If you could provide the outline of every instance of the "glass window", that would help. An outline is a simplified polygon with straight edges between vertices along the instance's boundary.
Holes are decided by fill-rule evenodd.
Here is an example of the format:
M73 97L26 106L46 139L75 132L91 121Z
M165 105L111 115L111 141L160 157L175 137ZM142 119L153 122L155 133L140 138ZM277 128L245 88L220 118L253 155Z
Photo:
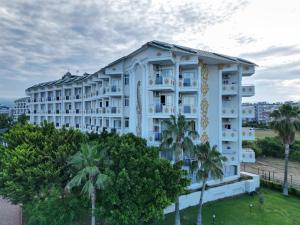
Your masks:
M130 75L126 74L124 76L124 85L129 85L129 76Z
M124 121L124 126L125 128L129 128L129 118L125 118Z
M129 96L125 96L124 99L124 106L129 106Z
M165 77L171 77L173 73L172 69L162 69L161 72L162 76Z

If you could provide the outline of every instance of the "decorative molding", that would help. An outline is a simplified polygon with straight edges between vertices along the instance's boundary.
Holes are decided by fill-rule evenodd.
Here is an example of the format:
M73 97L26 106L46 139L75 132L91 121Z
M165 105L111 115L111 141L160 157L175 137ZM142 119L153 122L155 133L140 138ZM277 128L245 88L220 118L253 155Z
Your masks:
M208 68L207 64L203 64L203 63L199 61L201 68L201 90L202 98L200 107L201 109L201 119L200 124L203 130L200 140L203 143L205 143L209 141L208 135L206 129L208 126L209 122L208 115L207 117L208 111L209 103L207 99L207 94L209 90L208 83Z

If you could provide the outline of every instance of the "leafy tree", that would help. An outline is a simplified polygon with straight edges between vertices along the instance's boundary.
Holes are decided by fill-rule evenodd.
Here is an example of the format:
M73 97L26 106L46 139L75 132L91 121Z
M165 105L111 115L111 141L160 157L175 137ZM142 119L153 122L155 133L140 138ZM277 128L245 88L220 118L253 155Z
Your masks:
M104 185L108 182L109 177L101 171L98 166L106 159L105 152L97 150L97 146L93 146L86 144L82 145L80 151L78 152L70 158L70 164L77 170L76 174L70 181L67 185L67 189L71 190L73 187L80 186L84 183L82 190L82 193L87 194L91 200L91 206L92 211L91 215L91 225L95 225L96 223L95 211L96 207L96 189L101 190L99 189L104 189Z
M54 188L48 193L47 198L43 199L35 199L23 207L23 211L26 225L50 225L76 225L83 224L84 220L87 214L88 204L88 199L79 196L78 193L65 195L63 199L61 196L61 190Z
M288 195L288 162L290 147L290 145L294 143L296 131L300 129L300 111L298 107L294 107L289 104L283 104L278 110L274 110L270 115L272 119L271 124L271 128L275 130L278 133L279 137L284 145L285 151L285 161L284 176L283 191L283 195Z
M29 119L29 116L25 115L27 114L23 114L19 116L17 122L23 125L27 123Z
M170 149L175 157L175 163L182 160L184 151L188 153L192 150L193 146L193 142L191 137L196 137L198 136L197 132L192 130L189 122L185 119L184 115L178 115L177 117L172 114L168 120L164 120L165 129L163 130L162 137L161 147L164 149ZM180 220L179 197L177 197L175 204L175 225L179 225L181 224Z
M8 145L7 147L1 149L0 166L0 195L9 198L12 202L25 204L36 198L43 198L48 194L44 192L52 187L56 186L63 190L69 179L71 171L67 161L68 158L79 150L80 144L86 141L86 136L75 130L57 129L51 124L45 123L40 127L29 124L17 125L11 129L3 136ZM63 191L60 195L64 195Z
M163 217L163 209L172 203L175 199L184 189L189 182L186 178L186 172L180 169L182 165L171 165L169 161L159 158L159 152L157 148L153 147L148 147L145 140L130 134L120 136L116 135L108 135L99 137L98 141L102 149L106 149L108 155L112 162L109 169L112 171L111 182L107 188L98 194L100 201L98 204L101 206L98 212L103 218L106 218L106 222L111 225L134 225L152 222Z
M13 118L5 114L0 114L0 129L8 128L6 129L8 129L12 127L14 123L13 120Z
M201 168L197 170L197 178L202 181L202 188L200 197L199 202L197 220L197 225L202 225L202 212L203 198L206 186L207 181L209 177L209 176L214 179L221 179L223 176L223 162L227 160L227 158L225 157L218 151L216 146L210 147L209 143L199 145L195 146L194 151L194 155L197 160L196 163L196 167L197 169L199 164Z

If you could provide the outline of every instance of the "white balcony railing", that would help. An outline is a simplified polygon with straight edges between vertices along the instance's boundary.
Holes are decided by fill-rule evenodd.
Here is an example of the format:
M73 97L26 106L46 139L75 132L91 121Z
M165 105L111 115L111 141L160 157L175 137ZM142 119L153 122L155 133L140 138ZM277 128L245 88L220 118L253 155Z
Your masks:
M179 87L182 89L190 89L197 88L198 86L198 80L196 79L188 79L180 78L179 81Z
M236 118L238 114L237 111L237 109L233 108L223 108L222 111L222 117L225 118Z
M242 85L241 89L241 93L242 97L250 97L255 95L255 89L254 85Z
M150 90L151 89L174 89L175 83L175 82L174 78L168 77L164 77L160 76L158 77L154 76L150 76L148 82Z
M225 95L234 95L238 93L238 85L236 84L223 84L222 89L222 94Z
M179 107L179 113L181 114L188 115L186 116L191 115L196 115L197 113L197 108L193 105L182 105L180 106Z
M255 153L252 149L248 148L243 148L242 151L242 160L240 161L247 163L255 163Z
M167 105L158 104L156 105L150 105L149 108L149 113L152 114L167 114L165 115L173 114L175 112L174 107L175 106Z
M245 140L255 140L255 130L252 128L248 128L244 127L246 128L242 128L242 139Z
M225 141L237 141L238 139L238 132L236 131L232 131L234 130L226 129L228 130L223 130L222 133L222 140Z
M255 116L255 111L254 106L242 106L242 117L245 118L254 118Z
M149 142L154 143L158 143L156 144L160 143L160 142L162 138L162 133L160 132L149 132L149 139L148 137Z

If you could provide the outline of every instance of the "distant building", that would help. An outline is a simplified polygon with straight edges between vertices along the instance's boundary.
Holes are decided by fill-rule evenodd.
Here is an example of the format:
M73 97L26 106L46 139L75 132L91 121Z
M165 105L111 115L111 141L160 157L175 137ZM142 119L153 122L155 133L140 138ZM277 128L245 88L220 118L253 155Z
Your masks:
M30 97L22 97L24 98L20 98L14 101L15 106L14 106L13 110L13 114L14 120L17 120L19 117L20 116L24 114L27 115L29 115L30 111L29 113L29 107Z
M10 108L8 106L0 105L0 114L2 114L9 115L10 113Z
M296 102L288 101L288 102L281 103L283 102L270 103L266 102L248 103L242 103L243 107L251 106L253 107L255 111L255 115L254 118L243 118L243 122L255 122L263 124L269 124L271 120L270 115L273 111L278 109L282 104L287 103L291 104L295 106L300 106L300 102Z

